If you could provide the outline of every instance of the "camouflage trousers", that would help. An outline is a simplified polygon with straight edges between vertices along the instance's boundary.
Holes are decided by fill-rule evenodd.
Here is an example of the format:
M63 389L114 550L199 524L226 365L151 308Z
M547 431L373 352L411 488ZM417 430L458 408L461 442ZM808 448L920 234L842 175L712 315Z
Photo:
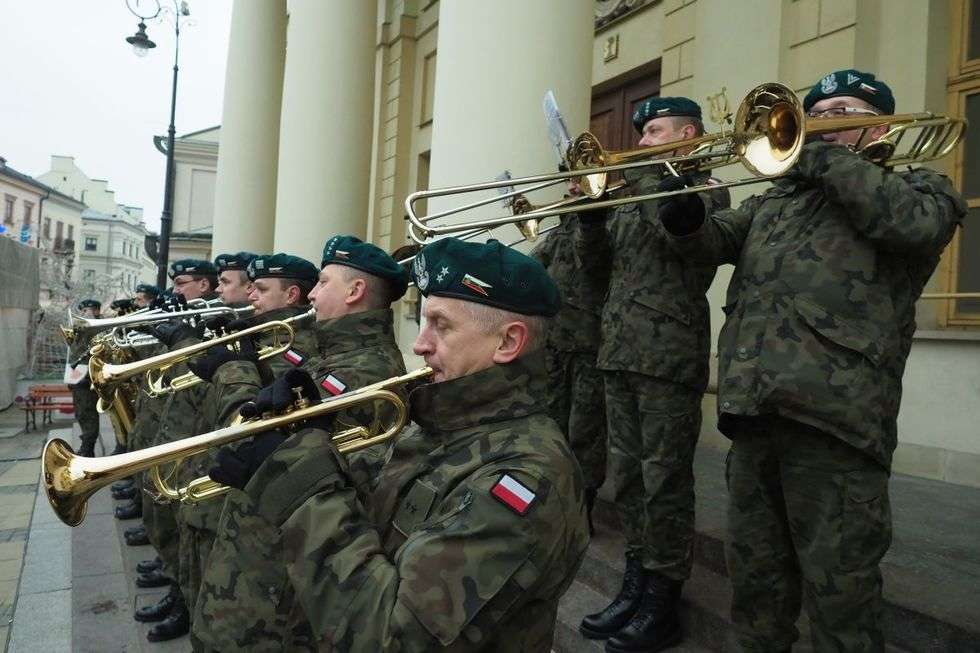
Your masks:
M640 556L644 568L675 580L686 580L690 575L693 558L694 521L694 495L693 458L701 423L701 393L685 386L633 372L607 371L604 376L609 440L609 471L617 507L627 540L627 554Z
M163 571L176 580L179 576L180 554L180 538L176 507L169 504L161 504L154 501L147 493L143 493L143 520L147 537L156 550L163 564Z
M215 536L215 531L199 529L183 523L180 529L178 583L183 594L190 614L194 615L194 609L207 562L207 557L210 552Z
M89 380L85 378L81 383L69 386L72 394L76 419L79 424L81 431L80 437L83 444L95 442L98 438L100 429L99 414L97 409L98 395L91 387Z
M576 459L581 467L586 488L599 488L605 480L607 451L605 400L603 373L596 369L595 353L549 351L547 357L549 384L548 407L550 414L565 435Z
M888 471L865 455L817 429L779 417L741 418L736 426L725 472L729 489L727 562L733 586L732 618L738 630L740 644L745 651L787 651L800 635L795 626L803 598L811 625L813 650L860 652L885 650L881 629L881 599L882 581L879 565L891 542L891 516L888 492Z

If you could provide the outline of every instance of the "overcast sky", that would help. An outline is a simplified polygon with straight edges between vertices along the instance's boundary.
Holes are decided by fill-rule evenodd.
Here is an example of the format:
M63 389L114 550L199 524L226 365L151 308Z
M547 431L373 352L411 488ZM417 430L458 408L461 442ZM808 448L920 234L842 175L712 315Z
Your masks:
M70 155L91 178L107 179L119 203L143 207L148 228L158 230L162 205L165 158L153 147L152 136L167 134L175 35L169 22L149 21L146 33L158 44L144 59L136 57L124 39L136 32L137 20L128 10L124 0L0 0L3 29L2 49L4 61L0 82L0 154L16 170L36 176L49 170L51 154ZM221 121L222 99L232 0L188 0L194 24L182 30L176 123L177 136L216 125ZM142 0L142 6L153 5L153 0Z

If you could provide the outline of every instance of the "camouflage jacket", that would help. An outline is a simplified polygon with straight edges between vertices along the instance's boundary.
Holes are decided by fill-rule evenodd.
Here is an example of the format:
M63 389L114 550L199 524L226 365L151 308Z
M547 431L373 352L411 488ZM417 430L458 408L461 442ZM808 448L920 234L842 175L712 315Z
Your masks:
M575 245L575 237L579 230L579 217L574 215L568 215L532 250L531 255L543 265L560 290L562 302L561 310L551 321L548 331L548 348L555 351L596 353L599 345L599 333L601 309L608 282L608 267L600 268L593 272L587 272L578 257ZM590 273L600 274L599 278L587 278Z
M193 635L208 650L290 651L316 648L310 637L309 625L288 582L279 529L257 514L249 494L233 489L227 496L218 524L217 535L208 560L193 620ZM394 339L391 309L385 309L355 314L315 324L314 331L320 348L317 354L308 358L303 365L318 383L331 375L352 389L405 373L403 359ZM323 463L314 456L307 460L315 467Z
M251 363L230 363L220 369L225 370L223 377L216 373L212 383L204 384L205 392L199 428L201 433L228 426L236 417L242 404L252 399L263 385L294 365L293 361L310 357L315 353L315 341L312 330L313 318L293 324L294 338L290 356L282 355L263 360L258 366ZM221 499L204 501L196 504L184 503L179 508L182 521L199 530L215 531L223 504ZM207 452L184 460L177 475L182 485L192 480L206 475L213 466L218 449L212 448ZM255 326L276 320L286 319L306 312L310 307L291 307L271 311L245 320L249 327ZM256 337L256 348L275 345L275 339L272 333L263 333ZM246 371L239 380L234 377L238 370Z
M498 366L448 382L421 386L410 393L412 424L395 443L369 494L352 489L364 486L344 473L322 431L308 429L297 434L273 455L246 490L262 487L256 499L260 512L283 524L282 531L288 575L322 650L356 651L550 651L559 600L572 581L589 543L581 473L558 426L546 415L540 398L545 382L542 353L503 366ZM304 466L294 450L318 449L333 465Z
M658 199L620 205L607 220L583 222L577 246L579 255L589 268L608 266L610 276L602 316L598 366L602 370L629 371L668 380L702 391L707 387L710 344L709 310L705 294L714 278L715 266L693 264L672 249L668 235L658 220ZM655 174L637 175L627 175L635 195L654 192L662 177ZM729 207L731 201L727 188L698 194L710 209ZM695 177L699 184L709 178L706 173Z
M716 212L693 234L673 240L678 250L703 263L736 264L724 308L727 318L719 338L719 428L729 430L730 416L775 413L816 427L861 450L889 469L896 442L896 421L901 393L901 379L915 328L915 303L965 212L965 205L946 178L924 167L907 173L885 170L839 147L820 150L825 162L818 177L785 177L763 194L748 198L738 209Z

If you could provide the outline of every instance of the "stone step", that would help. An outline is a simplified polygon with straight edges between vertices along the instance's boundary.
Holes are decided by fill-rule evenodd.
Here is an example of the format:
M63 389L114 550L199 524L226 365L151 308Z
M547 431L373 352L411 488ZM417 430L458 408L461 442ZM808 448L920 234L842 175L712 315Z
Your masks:
M916 651L980 652L980 605L975 599L976 587L980 586L980 490L898 475L894 475L891 484L894 531L893 546L881 564L884 577L884 628L887 641L901 644L902 649ZM719 632L730 632L729 612L730 590L724 558L726 489L724 483L724 452L699 446L695 464L697 487L695 570L691 581L685 586L685 599L690 609L685 618L696 641L718 651L727 648L716 641ZM623 545L618 518L612 505L600 497L596 507L597 533L577 579L609 599L618 592L623 566ZM805 617L801 619L801 643L808 643L809 635Z

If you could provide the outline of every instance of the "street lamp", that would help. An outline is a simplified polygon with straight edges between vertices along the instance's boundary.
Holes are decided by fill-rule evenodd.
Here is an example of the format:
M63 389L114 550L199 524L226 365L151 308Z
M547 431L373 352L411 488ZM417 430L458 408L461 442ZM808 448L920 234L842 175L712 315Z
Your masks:
M146 20L151 20L162 14L172 17L175 36L174 58L170 118L168 130L167 152L163 209L161 215L161 229L157 260L157 287L166 288L170 237L172 226L173 199L175 116L179 53L179 38L182 19L190 15L190 10L186 1L173 0L173 11L168 7L162 7L160 0L125 0L128 10L139 19L137 32L126 39L137 56L145 57L148 51L157 46L146 34Z

